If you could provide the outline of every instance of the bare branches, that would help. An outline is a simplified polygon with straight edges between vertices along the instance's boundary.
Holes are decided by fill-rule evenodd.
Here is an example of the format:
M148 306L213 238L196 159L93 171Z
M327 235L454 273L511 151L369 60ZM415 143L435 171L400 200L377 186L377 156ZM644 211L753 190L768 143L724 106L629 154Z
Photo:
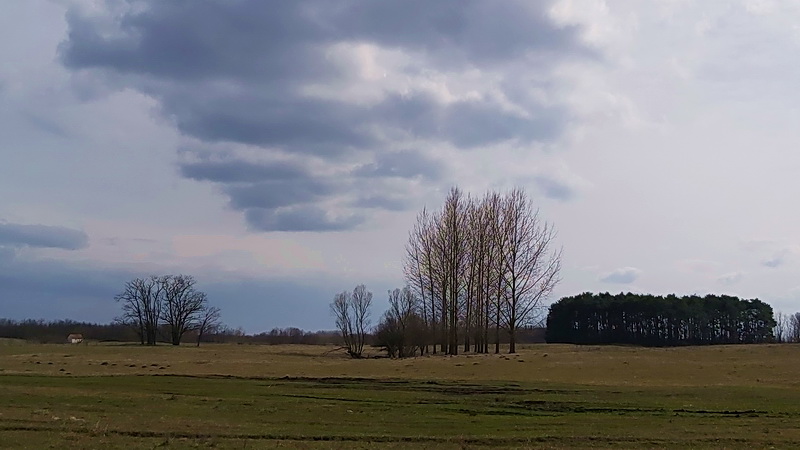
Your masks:
M540 221L538 212L521 189L515 189L510 192L504 201L503 222L502 228L507 244L500 256L502 277L505 288L505 301L502 310L503 324L510 334L510 353L515 352L515 337L517 329L531 320L534 312L550 294L558 282L561 263L561 251L552 249L556 234L552 226Z
M221 325L221 313L219 308L211 306L208 306L203 310L196 323L197 343L198 348L202 339L205 334L212 333L216 331Z
M192 277L185 275L167 276L160 277L160 282L163 286L164 294L164 306L161 318L169 328L171 344L179 345L184 334L194 327L200 316L206 308L207 301L206 294L195 289L196 280Z
M331 304L331 310L336 319L336 325L341 334L350 356L354 358L360 358L363 353L363 348L365 344L372 300L372 293L366 290L365 285L358 285L352 293L345 291L335 295L334 300Z
M116 321L129 325L136 331L140 338L142 345L156 345L160 325L166 325L169 332L170 342L174 345L179 345L183 336L205 321L204 332L219 318L219 310L215 308L209 309L206 294L195 289L196 282L193 277L185 275L171 275L157 276L153 275L147 278L136 278L126 283L123 292L116 296L115 300L122 303L123 314Z
M426 328L418 312L420 308L419 300L408 286L401 289L389 290L389 307L375 331L376 343L386 349L390 357L398 357L402 358L416 355L417 350L423 351L426 340Z
M142 345L155 345L157 340L159 320L161 314L163 289L158 277L152 276L148 278L136 278L126 283L123 292L114 297L116 301L122 303L123 314L116 320L132 327L139 335Z
M514 353L516 333L519 328L532 322L558 282L561 265L561 251L555 248L556 233L552 225L542 222L537 211L522 189L515 189L504 195L491 191L479 200L466 198L458 188L452 188L441 211L433 213L423 210L409 236L404 267L407 282L420 297L422 316L439 340L442 350L449 354L456 354L459 333L463 333L465 352L474 344L475 351L488 352L490 327L494 330L495 351L499 353L500 329L505 329L510 335L510 351Z

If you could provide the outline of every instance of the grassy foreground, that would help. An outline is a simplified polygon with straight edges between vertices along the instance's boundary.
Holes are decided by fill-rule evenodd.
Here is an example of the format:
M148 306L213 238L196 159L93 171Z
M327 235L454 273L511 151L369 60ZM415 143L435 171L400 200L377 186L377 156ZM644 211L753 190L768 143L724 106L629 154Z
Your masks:
M0 340L0 448L314 448L469 448L486 446L520 448L626 447L631 448L791 448L800 446L800 345L727 346L661 349L556 345L527 346L516 355L471 355L394 360L382 359L351 360L326 347L221 345L144 348L132 345L39 345Z

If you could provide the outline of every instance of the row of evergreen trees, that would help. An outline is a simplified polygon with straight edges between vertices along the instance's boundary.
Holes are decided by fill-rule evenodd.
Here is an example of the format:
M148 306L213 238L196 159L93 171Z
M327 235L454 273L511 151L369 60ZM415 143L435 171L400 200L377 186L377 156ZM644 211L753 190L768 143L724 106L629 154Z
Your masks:
M629 344L657 346L753 343L772 342L775 323L771 306L757 299L745 300L730 296L708 295L704 297L694 296L658 296L621 293L617 295L584 293L576 296L562 298L551 306L547 320L546 341L552 343L598 344Z

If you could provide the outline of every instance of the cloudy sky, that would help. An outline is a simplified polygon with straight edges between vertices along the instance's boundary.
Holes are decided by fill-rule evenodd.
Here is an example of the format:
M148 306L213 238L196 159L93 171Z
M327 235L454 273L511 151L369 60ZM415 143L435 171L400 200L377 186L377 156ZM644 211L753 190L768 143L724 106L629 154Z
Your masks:
M800 128L800 3L786 1L580 0L536 1L309 1L4 0L0 6L0 228L0 317L110 321L120 309L112 298L129 278L152 273L193 273L229 325L255 333L277 326L332 329L328 305L336 292L364 283L376 294L378 316L388 288L402 286L402 251L415 215L424 206L437 207L452 184L474 193L523 186L556 229L564 252L563 280L554 297L592 291L698 294L722 293L763 299L784 312L800 311Z

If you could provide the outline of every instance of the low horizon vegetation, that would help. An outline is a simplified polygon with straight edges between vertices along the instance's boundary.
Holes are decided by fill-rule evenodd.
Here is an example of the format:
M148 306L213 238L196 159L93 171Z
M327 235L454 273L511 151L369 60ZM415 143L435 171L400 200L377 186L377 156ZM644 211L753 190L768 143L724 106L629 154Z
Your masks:
M250 342L342 344L351 358L361 358L366 345L379 345L391 358L430 354L489 353L499 353L502 344L507 343L507 353L515 353L519 336L545 320L546 302L560 280L561 250L555 246L556 232L553 225L544 221L523 188L516 188L506 192L488 191L480 198L467 194L453 186L439 210L422 209L409 235L403 264L406 286L388 291L388 307L374 326L371 321L372 293L362 284L334 295L330 308L339 337L327 331L309 332L294 328L278 329L252 336L222 325L220 308L211 305L205 293L196 289L196 280L190 275L157 275L129 280L115 298L123 310L110 326L64 321L46 324L28 321L13 323L0 320L0 336L31 338L31 330L46 330L47 337L38 339L53 341L53 331L73 333L90 328L100 340L128 340L133 333L142 345L152 346L165 341L177 346L189 335L199 346L205 336L208 341L245 340ZM618 295L585 293L563 298L550 305L546 320L548 341L570 343L623 343L649 346L781 342L800 341L800 315L773 314L771 306L757 299L743 300L728 296L658 296L627 293Z

